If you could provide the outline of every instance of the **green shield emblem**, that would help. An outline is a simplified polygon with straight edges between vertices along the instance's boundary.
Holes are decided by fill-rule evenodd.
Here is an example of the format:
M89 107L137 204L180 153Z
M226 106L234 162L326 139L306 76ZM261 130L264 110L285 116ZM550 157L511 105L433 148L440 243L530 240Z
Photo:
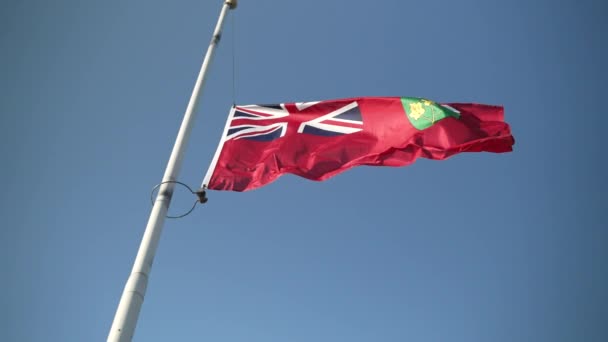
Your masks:
M460 113L454 109L449 107L443 106L432 101L420 98L413 98L403 97L401 100L406 116L414 127L419 130L423 130L430 127L438 121L450 116L456 118L460 118Z

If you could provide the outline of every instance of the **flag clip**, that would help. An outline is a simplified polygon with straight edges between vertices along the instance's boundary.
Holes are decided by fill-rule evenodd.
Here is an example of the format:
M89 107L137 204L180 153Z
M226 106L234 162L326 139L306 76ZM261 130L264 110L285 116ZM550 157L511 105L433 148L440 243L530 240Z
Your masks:
M208 200L207 196L206 198L206 193L205 188L200 188L199 190L195 192L199 200L199 203L203 204L207 202Z

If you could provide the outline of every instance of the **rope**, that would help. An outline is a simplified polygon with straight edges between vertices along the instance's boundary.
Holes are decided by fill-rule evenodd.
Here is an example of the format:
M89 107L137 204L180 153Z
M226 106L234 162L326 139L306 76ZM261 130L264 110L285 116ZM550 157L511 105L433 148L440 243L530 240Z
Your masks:
M185 213L181 215L175 216L171 216L167 215L166 217L172 219L176 219L184 217L190 214L195 208L197 203L202 203L206 202L206 197L204 202L202 199L204 196L204 189L198 192L194 192L189 186L181 182L177 181L164 181L154 186L151 192L151 201L153 206L156 195L155 197L154 195L158 188L162 185L168 183L172 183L181 185L189 190L194 195L198 196L198 199L194 203L190 210Z
M236 106L236 50L236 14L232 13L231 19L232 31L232 94L233 106Z

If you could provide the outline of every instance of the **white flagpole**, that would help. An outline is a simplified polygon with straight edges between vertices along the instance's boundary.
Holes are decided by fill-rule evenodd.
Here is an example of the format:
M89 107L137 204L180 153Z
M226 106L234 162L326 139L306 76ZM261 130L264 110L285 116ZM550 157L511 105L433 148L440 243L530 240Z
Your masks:
M107 342L128 342L132 340L140 311L144 298L152 265L165 219L174 189L174 183L164 183L176 180L182 164L183 156L195 116L197 102L206 77L206 73L214 53L215 48L219 42L224 19L228 10L236 8L238 0L225 0L222 7L211 41L205 56L181 125L169 160L155 201L130 275L123 291L108 337Z

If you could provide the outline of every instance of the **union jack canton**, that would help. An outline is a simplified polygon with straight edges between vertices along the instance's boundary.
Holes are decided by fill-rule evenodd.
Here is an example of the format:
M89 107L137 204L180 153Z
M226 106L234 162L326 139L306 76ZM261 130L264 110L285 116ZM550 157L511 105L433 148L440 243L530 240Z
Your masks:
M314 102L285 103L277 105L257 105L237 106L233 108L226 134L225 141L243 139L267 142L277 139L289 134L307 134L321 136L333 136L344 135L358 132L363 129L363 122L360 109L356 101L347 103L325 102L318 101Z

